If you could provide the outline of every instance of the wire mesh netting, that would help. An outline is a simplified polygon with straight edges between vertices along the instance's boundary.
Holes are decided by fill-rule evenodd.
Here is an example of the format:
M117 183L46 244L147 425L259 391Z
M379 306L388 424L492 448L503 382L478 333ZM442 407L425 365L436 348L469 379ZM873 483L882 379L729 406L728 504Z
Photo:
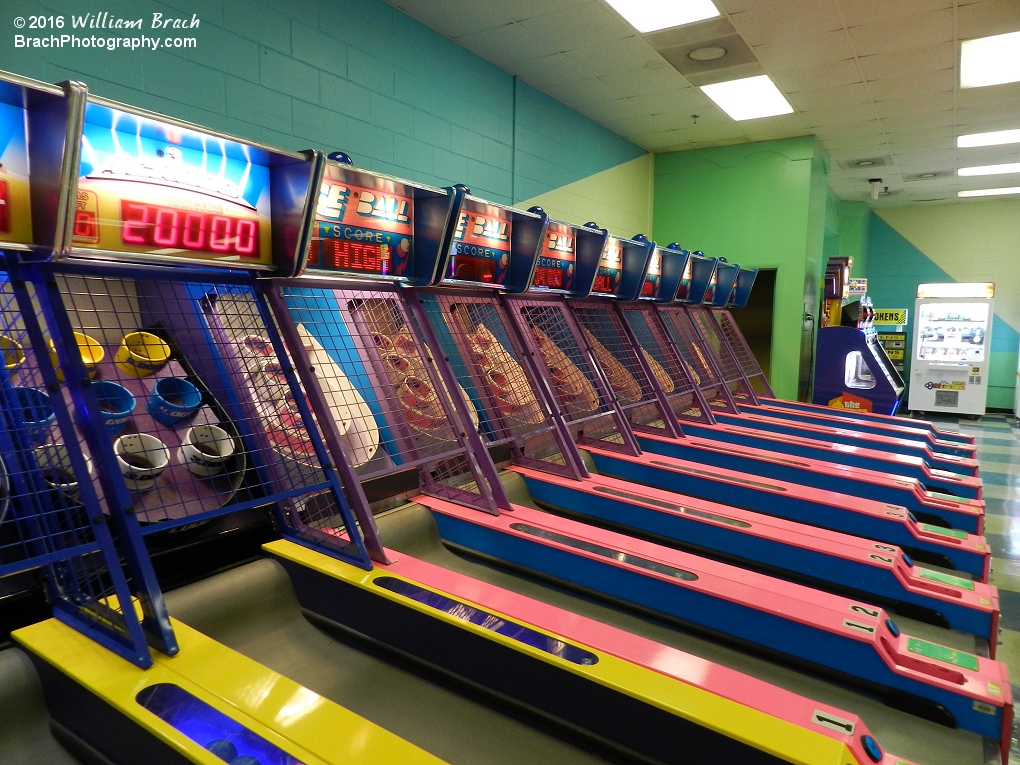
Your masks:
M105 432L111 448L106 453L110 470L123 477L134 513L146 533L192 526L222 514L252 507L273 507L283 527L361 559L340 508L339 485L322 467L328 462L318 425L297 382L272 320L250 284L187 281L171 278L124 278L73 273L59 276L59 291L72 326L94 351L92 390L99 404L93 427Z
M539 385L523 358L528 351L521 346L504 306L491 293L439 292L432 291L421 295L427 320L435 332L442 351L478 420L479 432L490 445L509 443L515 447L513 455L518 463L527 464L532 460L552 466L564 464L561 446L555 435L553 421L539 391Z
M604 445L615 445L635 450L629 428L607 383L602 379L586 346L581 327L574 321L564 301L558 298L548 299L517 297L506 297L506 303L510 313L534 358L542 362L537 364L555 398L562 416L581 443L586 440Z
M149 659L133 610L126 619L119 604L130 601L131 595L103 510L105 505L101 487L93 482L100 468L84 452L74 423L79 419L56 358L56 346L42 318L33 284L19 280L16 286L6 273L0 275L0 410L0 577L28 569L39 569L56 612L82 628L104 634L134 660L143 663ZM89 351L79 343L83 357ZM131 649L132 631L136 645Z
M709 309L701 306L692 306L687 309L692 320L708 349L712 353L716 366L732 397L738 403L757 403L739 364L722 336L720 328Z
M747 343L746 339L729 310L724 308L714 308L712 313L720 329L723 338L737 362L743 374L755 395L773 398L774 394L766 377Z
M655 389L637 355L641 353L656 376L659 387L672 384L660 363L642 349L634 347L627 337L625 329L614 305L608 301L572 303L572 309L580 324L586 340L632 427L657 432L665 429L664 416L670 416L661 410Z
M646 304L629 304L618 307L653 370L656 379L665 394L671 410L677 419L710 423L712 419L711 414L700 395L689 370L678 354L654 306Z
M715 367L713 358L702 340L685 307L676 305L657 307L657 311L673 342L673 346L683 360L693 381L701 392L704 399L713 410L736 412L736 408L725 385L722 381Z
M464 444L465 429L454 403L464 399L472 429L479 427L477 414L461 389L451 391L443 381L429 349L416 331L397 288L386 286L372 288L300 287L284 287L284 299L340 430L343 453L361 481L412 469L419 471L422 492L435 494L467 505L488 507L490 502L479 488L477 468Z

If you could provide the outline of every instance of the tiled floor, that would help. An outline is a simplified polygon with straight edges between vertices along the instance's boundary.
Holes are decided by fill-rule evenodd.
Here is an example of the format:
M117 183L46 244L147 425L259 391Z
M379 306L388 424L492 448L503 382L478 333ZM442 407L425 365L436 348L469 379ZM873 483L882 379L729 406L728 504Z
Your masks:
M1020 430L1013 416L985 416L979 420L938 421L940 426L975 436L986 505L986 535L993 553L991 582L999 588L1002 632L997 656L1008 665L1012 680L1014 701L1020 700ZM1010 765L1020 765L1020 748L1015 727Z

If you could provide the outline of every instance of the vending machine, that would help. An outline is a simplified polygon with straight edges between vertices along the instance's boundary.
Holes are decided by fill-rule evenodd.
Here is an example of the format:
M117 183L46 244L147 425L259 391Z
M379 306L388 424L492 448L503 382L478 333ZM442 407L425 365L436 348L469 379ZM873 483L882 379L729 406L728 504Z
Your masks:
M993 311L994 284L990 283L919 284L915 304L913 346L914 357L910 377L909 403L912 410L969 415L985 414L990 340Z

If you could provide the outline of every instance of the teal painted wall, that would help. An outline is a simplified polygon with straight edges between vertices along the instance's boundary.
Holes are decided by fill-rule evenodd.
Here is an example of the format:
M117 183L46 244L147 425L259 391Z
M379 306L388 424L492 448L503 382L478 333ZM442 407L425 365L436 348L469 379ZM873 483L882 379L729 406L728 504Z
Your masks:
M197 38L196 49L112 51L93 49L15 49L11 33L0 48L0 68L49 82L83 79L96 94L283 148L343 149L366 168L437 185L466 182L476 194L505 204L526 199L643 155L644 151L565 106L540 93L379 0L163 0L111 0L99 6L70 2L7 0L3 17L61 14L69 16L97 10L151 24L152 13L200 19L199 28L170 33Z
M867 273L869 292L877 307L888 308L908 307L913 315L917 284L927 282L949 282L958 281L937 264L878 215L872 214L869 219L867 246ZM1000 306L1006 310L1018 298L1007 291L998 290L996 297L996 314L992 325L987 407L1012 410L1013 403L1020 336L1000 315ZM911 355L908 347L908 366ZM908 332L913 331L912 323Z
M799 138L656 155L652 236L659 242L680 241L683 245L751 267L777 268L770 383L781 398L797 397L803 349L809 353L814 337L802 335L804 311L815 315L825 232L827 158L814 137Z

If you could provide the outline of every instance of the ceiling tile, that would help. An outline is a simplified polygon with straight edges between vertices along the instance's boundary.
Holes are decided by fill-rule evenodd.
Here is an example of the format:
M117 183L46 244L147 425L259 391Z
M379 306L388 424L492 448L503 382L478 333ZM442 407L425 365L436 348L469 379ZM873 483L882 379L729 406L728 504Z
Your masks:
M538 39L517 22L504 26L465 35L456 39L457 43L487 60L504 68L512 62L541 57L557 52L546 43Z
M569 60L582 67L593 76L597 76L634 70L647 66L660 66L663 60L649 44L639 36L635 36L568 51L564 54Z
M485 2L516 21L521 21L532 18L550 14L563 10L591 3L591 0L473 0L469 3L437 3L433 0L424 1L439 5L451 5L456 8L465 8L477 2Z
M849 29L851 41L858 56L867 56L896 51L901 51L905 48L930 45L953 40L953 10L942 10L929 13L890 20Z
M875 106L880 116L884 118L918 114L928 114L946 111L954 106L953 92L931 94L920 98L904 98L877 102Z
M864 26L904 16L910 16L953 7L951 0L836 0L842 11L843 17L848 27Z
M897 165L902 164L913 166L918 165L924 165L930 167L950 166L955 168L955 150L949 150L939 151L905 152L892 155Z
M473 3L462 8L455 4L437 3L432 0L404 0L400 4L400 10L430 28L440 30L446 37L455 38L468 34L506 25L514 20L509 15L484 2Z
M1020 3L1015 0L993 0L988 2L982 2L960 7L957 12L957 34L959 39L969 39L1012 32L1020 30Z
M877 114L872 104L862 104L860 105L845 105L829 107L815 110L805 111L804 115L807 119L810 126L814 128L827 125L854 123L864 119L877 119Z
M867 88L862 82L856 84L825 88L789 94L788 99L795 108L801 111L819 109L834 106L858 104L870 102L871 98Z
M842 29L842 22L833 0L798 0L756 9L730 15L730 21L748 44L754 46L805 37Z
M1018 114L1018 108L1006 108L996 105L976 107L956 108L956 124L978 125L1007 119ZM985 132L983 129L972 132Z
M777 85L786 93L793 93L821 88L826 88L862 82L863 79L856 61L852 59L847 59L842 61L823 63L809 67L804 67L773 72L772 76Z
M788 0L712 0L718 9L732 15L741 12L780 5L790 1Z
M602 76L598 78L608 85L626 93L630 96L639 96L683 87L687 83L681 74L666 63L657 68L644 68L628 72Z
M622 106L626 96L596 79L592 79L568 83L562 83L549 86L543 91L553 98L591 117L589 109L599 109L603 105L619 102ZM612 116L626 116L626 114L616 114Z
M896 77L918 72L935 71L954 67L956 59L955 47L951 41L935 45L913 48L870 56L862 56L859 61L864 77L869 80Z
M590 78L592 74L576 64L561 53L513 63L508 69L510 73L518 76L526 82L541 91L547 86L567 82L573 82Z
M622 135L634 136L651 133L672 132L679 128L675 123L677 118L672 115L651 115L641 113L637 110L633 110L628 117L606 120L603 123L605 127L612 131Z
M957 118L951 108L941 112L931 113L920 113L901 115L882 118L882 124L889 133L954 125Z
M854 54L844 32L840 30L798 39L795 44L785 43L774 43L755 47L754 51L767 68L776 70L810 66L818 64L853 58Z
M920 72L904 76L872 80L867 83L867 87L873 99L877 101L924 96L930 94L952 92L955 82L955 69L944 69L931 72Z
M688 87L686 88L647 94L628 98L635 108L650 114L669 114L686 116L695 113L701 113L706 109L715 108L709 99L698 88Z
M985 87L960 89L957 94L957 108L989 107L1000 106L1005 114L1016 114L1020 105L1020 83L1010 83L989 87Z
M612 100L586 103L578 106L578 110L595 120L601 123L608 120L623 119L634 116L637 111L632 103L627 98L619 98Z
M909 136L897 141L893 136L889 136L890 151L895 155L907 153L930 151L946 151L955 149L955 138L951 136L947 137L937 137L921 138L914 136Z
M600 2L595 2L523 21L519 24L533 35L545 41L550 48L550 52L563 52L592 46L636 35L636 31L608 6Z

